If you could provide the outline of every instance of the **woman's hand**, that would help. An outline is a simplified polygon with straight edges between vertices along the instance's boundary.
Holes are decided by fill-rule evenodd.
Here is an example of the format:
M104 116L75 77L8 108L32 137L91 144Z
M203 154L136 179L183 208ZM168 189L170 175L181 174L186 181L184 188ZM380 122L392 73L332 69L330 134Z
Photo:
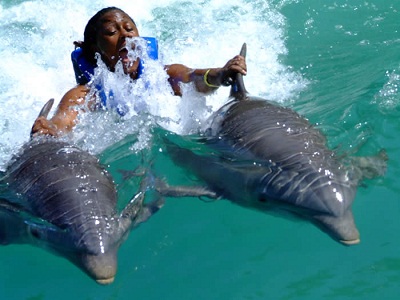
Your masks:
M89 91L89 87L85 85L78 85L66 93L61 100L54 115L50 120L42 116L37 118L33 124L31 132L31 136L41 135L49 135L57 137L72 131L73 127L76 125L77 121L78 114L85 109L84 105L86 101L86 96Z
M208 87L213 88L217 88L222 85L227 86L231 85L237 73L244 75L248 74L247 73L246 59L242 56L238 55L226 62L225 67L219 68L208 69L204 76L204 82Z
M244 75L248 74L247 73L247 67L245 58L243 56L237 55L226 63L226 65L222 68L220 70L217 75L220 82L220 85L222 85L226 86L231 85L237 73Z
M58 136L58 132L57 128L51 121L46 118L42 116L36 119L32 127L31 132L31 137L33 137L39 135L45 135Z

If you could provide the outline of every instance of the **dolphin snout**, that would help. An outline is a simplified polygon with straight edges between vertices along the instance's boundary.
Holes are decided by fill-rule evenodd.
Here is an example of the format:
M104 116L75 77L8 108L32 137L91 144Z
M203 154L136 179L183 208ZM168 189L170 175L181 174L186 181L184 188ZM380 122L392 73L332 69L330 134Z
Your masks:
M107 285L113 283L115 278L116 272L116 265L114 264L110 264L110 262L107 263L109 264L104 264L104 261L103 264L98 265L94 268L91 269L92 276L98 284L103 285Z
M110 284L114 281L117 270L117 257L115 251L109 251L112 253L104 253L97 255L88 255L88 254L81 256L81 263L79 264L82 269L99 284L104 285Z
M115 277L109 277L111 278L101 279L97 279L96 282L101 285L106 285L110 284L114 282Z

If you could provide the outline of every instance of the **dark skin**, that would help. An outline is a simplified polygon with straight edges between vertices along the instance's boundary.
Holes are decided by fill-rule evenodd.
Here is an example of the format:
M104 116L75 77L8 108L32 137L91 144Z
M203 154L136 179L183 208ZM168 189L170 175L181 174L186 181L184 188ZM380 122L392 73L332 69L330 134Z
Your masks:
M111 71L114 71L118 61L122 61L125 73L129 75L132 79L137 79L137 73L139 60L134 61L130 61L127 55L128 51L126 47L126 38L139 37L139 32L136 26L128 15L119 10L112 10L99 19L98 26L100 26L93 50L101 54L101 58ZM209 93L216 90L226 79L231 78L237 73L246 74L247 69L244 57L238 55L231 59L221 68L193 69L181 64L173 64L165 66L165 70L169 76L169 80L175 95L181 96L180 83L188 83L193 82L198 91L204 93ZM54 136L59 136L70 132L76 124L78 115L83 110L78 107L84 105L86 96L90 89L87 85L77 85L66 93L62 98L53 117L49 120L44 117L37 118L32 128L32 134L36 135L41 134L46 134ZM204 80L204 76L208 69L207 83L217 87L211 87L205 84Z

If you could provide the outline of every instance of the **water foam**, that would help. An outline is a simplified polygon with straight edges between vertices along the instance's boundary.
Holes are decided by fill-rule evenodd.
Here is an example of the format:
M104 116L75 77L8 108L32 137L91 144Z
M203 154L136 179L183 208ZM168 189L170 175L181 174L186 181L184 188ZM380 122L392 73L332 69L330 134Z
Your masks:
M0 70L0 152L1 169L20 145L29 139L29 131L42 105L50 98L55 98L57 103L64 93L75 85L70 53L73 49L72 41L83 39L83 30L89 18L100 8L112 5L120 7L134 18L142 35L155 37L159 40L160 62L151 66L154 71L153 78L146 78L153 84L151 89L124 90L125 96L142 91L149 114L141 117L133 114L120 121L115 116L100 112L91 116L84 116L82 125L75 138L89 149L98 151L129 134L139 134L138 144L133 149L139 149L147 145L152 126L157 123L172 131L183 134L192 133L199 129L209 115L227 100L230 88L221 88L214 94L206 97L195 92L191 86L184 86L185 95L181 98L172 96L161 64L181 63L194 68L221 67L231 58L238 53L243 42L248 43L248 74L245 78L247 89L253 94L280 101L295 97L306 86L306 80L281 62L281 58L287 54L284 41L285 18L268 2L253 2L234 0L228 4L223 1L206 1L199 3L174 0L125 2L127 1L94 1L85 4L78 1L53 1L45 0L21 2L1 9L3 17L0 21L1 37L4 42L0 48L0 54L3 60ZM110 75L110 85L116 83L117 78Z

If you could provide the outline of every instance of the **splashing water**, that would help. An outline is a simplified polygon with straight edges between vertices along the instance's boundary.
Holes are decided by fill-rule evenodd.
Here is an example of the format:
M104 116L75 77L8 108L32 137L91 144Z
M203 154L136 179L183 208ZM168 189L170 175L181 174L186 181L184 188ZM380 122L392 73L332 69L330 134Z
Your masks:
M260 4L235 0L227 4L220 1L195 3L171 1L136 1L134 5L121 2L95 1L91 4L40 1L15 3L1 6L2 45L0 51L3 63L0 67L0 165L2 169L11 156L29 137L30 129L42 105L50 98L55 98L56 102L75 84L70 54L73 49L72 41L82 39L84 28L89 18L100 8L112 5L120 7L134 18L142 36L155 36L159 42L159 61L148 60L144 76L133 84L123 72L121 64L115 73L108 72L105 66L101 64L96 72L97 79L101 78L106 89L111 90L130 108L128 114L121 118L111 111L103 111L83 115L74 135L74 140L94 153L99 153L108 146L130 134L138 135L137 143L132 149L146 148L151 138L151 129L156 123L169 130L182 134L196 132L211 113L217 109L227 100L229 88L221 88L214 94L207 96L197 93L190 84L183 87L184 94L182 98L173 96L163 68L165 64L181 63L194 68L221 67L231 58L238 53L243 42L248 43L248 75L245 79L248 90L252 93L264 96L277 101L292 99L306 86L307 81L280 62L280 56L286 55L282 27L285 18L269 4ZM145 51L133 53L128 55L146 55ZM180 14L185 10L191 14ZM31 11L42 11L32 15Z

